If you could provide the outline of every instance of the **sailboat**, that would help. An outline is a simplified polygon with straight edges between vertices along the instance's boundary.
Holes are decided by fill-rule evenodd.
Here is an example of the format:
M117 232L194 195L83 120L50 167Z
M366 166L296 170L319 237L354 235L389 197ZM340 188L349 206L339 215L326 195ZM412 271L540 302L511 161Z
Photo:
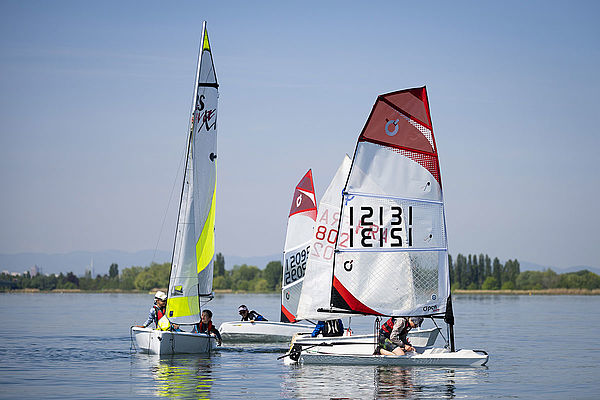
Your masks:
M298 306L298 318L321 320L334 320L346 315L338 313L325 313L318 309L329 303L329 295L332 282L333 257L339 222L340 195L348 178L352 161L346 154L325 192L318 207L317 225L312 244L314 251L310 253L307 265L306 274ZM348 325L342 336L330 337L313 337L299 333L292 338L292 346L312 347L318 345L328 346L329 351L336 351L366 353L373 353L374 334L353 334ZM432 346L438 336L438 328L412 330L409 338L415 346L425 347ZM340 236L340 247L345 248L349 238L348 233L343 232ZM331 346L332 342L343 346Z
M310 293L301 295L298 316L331 319L346 315L368 315L380 318L417 316L444 320L448 327L449 342L445 348L423 347L402 356L374 355L376 344L374 336L371 346L357 348L354 343L338 339L310 345L296 341L288 354L289 359L306 364L440 365L447 366L483 366L488 360L488 354L481 350L455 350L454 321L450 291L445 215L438 153L433 133L426 87L421 87L393 92L379 96L358 139L353 159L342 190L336 191L337 201L330 203L338 216L335 222L322 229L324 237L330 237L328 254L331 262L318 268L309 260L304 288L313 288L308 282L309 276L318 273L327 287L313 290L320 292L314 296Z
M311 333L315 326L298 323L295 316L303 283L306 264L311 250L310 246L317 214L316 198L311 170L308 171L295 187L289 214L283 256L283 264L280 322L270 321L235 321L222 323L219 329L224 341L250 341L259 342L288 341L297 333Z
M218 85L206 25L204 21L195 80L190 122L187 141L187 153L172 260L165 317L173 325L190 326L199 322L203 305L212 299L213 262L215 245L214 235L216 194L217 116ZM138 347L141 351L156 354L191 353L208 353L216 347L216 338L208 334L187 332L165 331L155 329L132 327Z

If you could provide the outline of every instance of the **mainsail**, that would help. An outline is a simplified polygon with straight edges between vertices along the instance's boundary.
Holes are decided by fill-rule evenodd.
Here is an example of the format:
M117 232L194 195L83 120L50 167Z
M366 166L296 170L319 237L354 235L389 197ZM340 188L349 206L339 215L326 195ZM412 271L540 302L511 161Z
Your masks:
M394 316L431 315L444 313L449 292L449 281L446 230L439 163L425 87L393 92L379 96L359 137L351 169L343 194L339 232L335 250L333 279L331 289L331 309L346 312ZM346 241L341 235L347 235Z
M217 113L218 87L205 21L203 26L203 32L198 60L190 122L186 164L172 262L167 305L167 316L171 322L179 324L192 324L200 321L200 299L208 300L212 295L216 187L217 129Z
M317 216L316 198L313 183L312 172L310 169L300 181L295 189L289 214L286 237L283 255L283 269L281 303L281 322L296 322L295 316L301 291L307 263L309 256L314 227Z
M340 215L340 201L343 187L349 173L351 164L350 158L346 155L321 200L319 204L314 233L303 285L298 307L297 319L315 319L320 320L337 319L339 315L316 311L322 308L329 308L332 279L334 248L336 242ZM341 247L348 239L347 233L340 243Z

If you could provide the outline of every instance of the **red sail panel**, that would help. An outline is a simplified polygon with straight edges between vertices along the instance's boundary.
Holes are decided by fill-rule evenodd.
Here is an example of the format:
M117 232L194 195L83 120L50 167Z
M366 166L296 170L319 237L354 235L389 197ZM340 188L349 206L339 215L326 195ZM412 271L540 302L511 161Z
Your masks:
M410 89L390 93L380 96L402 110L414 119L415 119L430 129L432 129L431 119L430 117L426 90L425 87Z
M422 87L389 93L379 96L361 133L359 141L366 141L390 147L396 151L418 163L428 170L436 179L441 184L437 154L432 128L426 89Z
M304 213L315 221L318 213L317 212L316 200L312 176L312 170L308 170L304 177L300 181L296 187L295 190L291 206L289 216L299 213Z
M331 301L333 306L340 309L350 310L358 313L362 313L370 315L383 315L368 307L361 302L345 288L343 284L339 281L334 274L332 284L332 294Z
M281 306L281 316L280 318L281 322L292 323L296 322L295 316L288 310L282 305Z

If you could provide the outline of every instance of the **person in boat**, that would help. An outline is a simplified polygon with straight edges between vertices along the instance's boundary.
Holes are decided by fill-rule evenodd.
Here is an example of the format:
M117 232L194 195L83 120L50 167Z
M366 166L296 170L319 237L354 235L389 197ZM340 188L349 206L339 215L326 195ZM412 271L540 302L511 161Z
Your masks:
M413 328L420 327L423 321L423 317L397 318L392 317L385 322L381 327L379 331L378 346L375 352L376 354L387 355L403 355L407 352L415 350L410 343L407 337L408 332Z
M208 309L202 310L201 318L201 322L195 324L192 330L192 333L207 333L212 334L216 336L218 345L221 346L222 340L220 333L212 323L212 312Z
M145 328L154 323L155 325L155 329L166 331L176 331L181 332L181 330L177 324L171 324L169 320L165 317L167 300L167 294L160 290L155 293L154 303L150 311L147 321L142 325L137 326L140 327Z
M158 328L159 322L166 312L167 296L168 295L164 292L160 290L156 292L154 299L154 303L150 311L147 321L143 325L139 326L145 328L154 323L156 328Z
M320 333L324 337L328 337L343 336L344 328L341 318L336 320L320 321L319 320L312 333L310 337L317 337Z
M240 305L238 309L238 311L241 317L241 321L252 321L250 322L259 321L266 321L268 320L254 310L249 311L249 310L246 305Z

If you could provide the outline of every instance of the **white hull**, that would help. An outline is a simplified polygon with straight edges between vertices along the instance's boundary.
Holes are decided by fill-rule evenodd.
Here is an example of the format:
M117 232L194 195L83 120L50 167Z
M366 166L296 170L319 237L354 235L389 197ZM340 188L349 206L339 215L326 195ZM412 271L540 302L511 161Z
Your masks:
M230 342L286 342L292 339L293 336L298 333L312 333L315 326L296 323L289 323L265 321L257 321L253 322L247 321L234 321L222 323L219 328L223 341Z
M481 351L463 350L452 352L446 349L438 348L424 350L422 353L412 353L402 356L369 355L359 354L334 354L317 351L311 349L303 351L300 356L298 362L304 364L352 365L367 365L420 366L441 366L468 367L481 366L486 364L488 360L488 355Z
M336 354L358 354L369 355L373 354L376 344L375 336L371 334L369 335L355 335L336 337L307 337L303 335L298 335L292 340L292 345L297 344L305 347L310 346L314 346L315 351L323 350L324 352ZM437 338L439 331L438 327L429 329L417 330L411 330L408 338L411 344L415 347L424 349L433 346Z
M217 347L216 338L208 334L204 333L176 332L162 331L146 328L133 327L132 329L139 352L162 355L163 354L178 354L185 353L190 354L205 353L209 353Z

